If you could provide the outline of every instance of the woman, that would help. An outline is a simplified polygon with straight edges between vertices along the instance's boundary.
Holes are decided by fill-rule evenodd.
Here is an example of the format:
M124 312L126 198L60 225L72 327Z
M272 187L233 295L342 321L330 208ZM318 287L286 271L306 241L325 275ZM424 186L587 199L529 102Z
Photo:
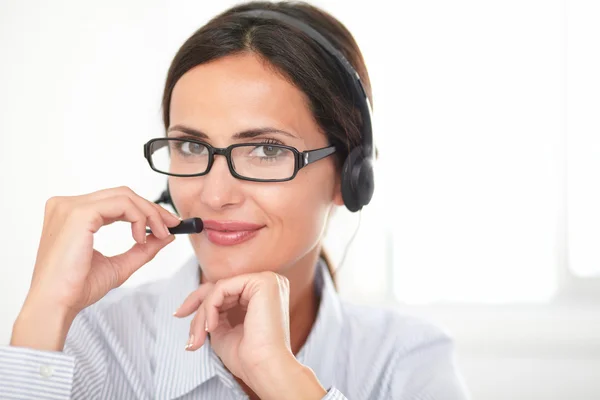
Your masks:
M358 73L370 102L369 78L357 45L343 25L323 11L303 3L274 3L252 2L232 8L210 21L186 41L173 61L167 77L163 99L165 138L148 141L144 150L153 170L169 175L166 196L180 215L174 215L123 186L80 196L52 198L47 202L43 230L30 290L14 326L11 345L0 349L0 398L105 399L213 399L230 398L273 399L462 399L467 396L453 364L451 340L437 328L392 312L345 304L336 294L331 265L321 254L321 239L331 213L340 205L355 210L368 203L372 190L369 161L370 122L356 90L357 83L336 55L338 50ZM204 233L189 236L196 255L169 280L109 293L175 239L168 230L185 218L199 216L205 221ZM125 254L108 258L93 249L93 233L116 220L130 221L135 245ZM335 50L317 42L310 29L317 31ZM251 10L268 10L278 12L257 14ZM146 225L154 232L146 236Z

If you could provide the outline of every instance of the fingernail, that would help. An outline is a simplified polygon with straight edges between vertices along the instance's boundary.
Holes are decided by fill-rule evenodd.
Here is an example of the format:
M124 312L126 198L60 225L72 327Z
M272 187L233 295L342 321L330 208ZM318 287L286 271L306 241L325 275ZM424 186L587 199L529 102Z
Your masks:
M205 331L208 332L208 322L209 321L205 320Z
M175 316L176 316L179 310L179 307L178 309L174 311L172 315Z
M186 350L192 347L193 345L194 340L194 336L195 335L191 334L185 348Z
M167 226L165 225L167 224L163 225L164 230L168 236L169 235L171 234Z
M174 217L181 221L182 221L182 218L174 213L171 213Z
M147 242L147 238L145 235L143 243L146 244Z

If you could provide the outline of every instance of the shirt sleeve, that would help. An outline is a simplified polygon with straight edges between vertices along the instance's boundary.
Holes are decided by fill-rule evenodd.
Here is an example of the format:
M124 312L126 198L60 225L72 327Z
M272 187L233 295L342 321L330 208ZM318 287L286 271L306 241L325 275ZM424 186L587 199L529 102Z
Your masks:
M321 399L323 400L347 400L347 398L337 389L335 387L331 387L328 391L326 395Z
M83 312L75 318L69 331L64 350L60 352L36 350L24 347L6 346L0 346L0 398L4 400L23 399L58 400L77 399L88 399L93 400L101 398L102 385L106 375L106 359L103 353L103 342Z
M70 399L74 369L74 358L61 352L40 351L22 347L0 346L0 398L5 399Z

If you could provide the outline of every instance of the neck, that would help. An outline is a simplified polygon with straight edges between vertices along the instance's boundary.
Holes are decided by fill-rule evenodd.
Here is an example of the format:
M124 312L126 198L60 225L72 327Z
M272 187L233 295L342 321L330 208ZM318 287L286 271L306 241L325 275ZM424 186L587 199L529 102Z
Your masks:
M290 283L290 330L291 350L295 355L302 348L311 330L317 315L319 302L318 295L314 289L314 281L316 270L315 266L317 262L320 248L317 248L309 253L284 272Z

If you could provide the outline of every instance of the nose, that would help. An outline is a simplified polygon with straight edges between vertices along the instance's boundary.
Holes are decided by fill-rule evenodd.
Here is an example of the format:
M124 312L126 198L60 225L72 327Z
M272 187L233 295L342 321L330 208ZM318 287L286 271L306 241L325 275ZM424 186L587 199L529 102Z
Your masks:
M200 201L214 211L218 211L241 204L243 199L242 193L239 189L240 181L232 176L228 167L225 156L215 155L214 161L210 171L203 177L203 183L200 195Z

